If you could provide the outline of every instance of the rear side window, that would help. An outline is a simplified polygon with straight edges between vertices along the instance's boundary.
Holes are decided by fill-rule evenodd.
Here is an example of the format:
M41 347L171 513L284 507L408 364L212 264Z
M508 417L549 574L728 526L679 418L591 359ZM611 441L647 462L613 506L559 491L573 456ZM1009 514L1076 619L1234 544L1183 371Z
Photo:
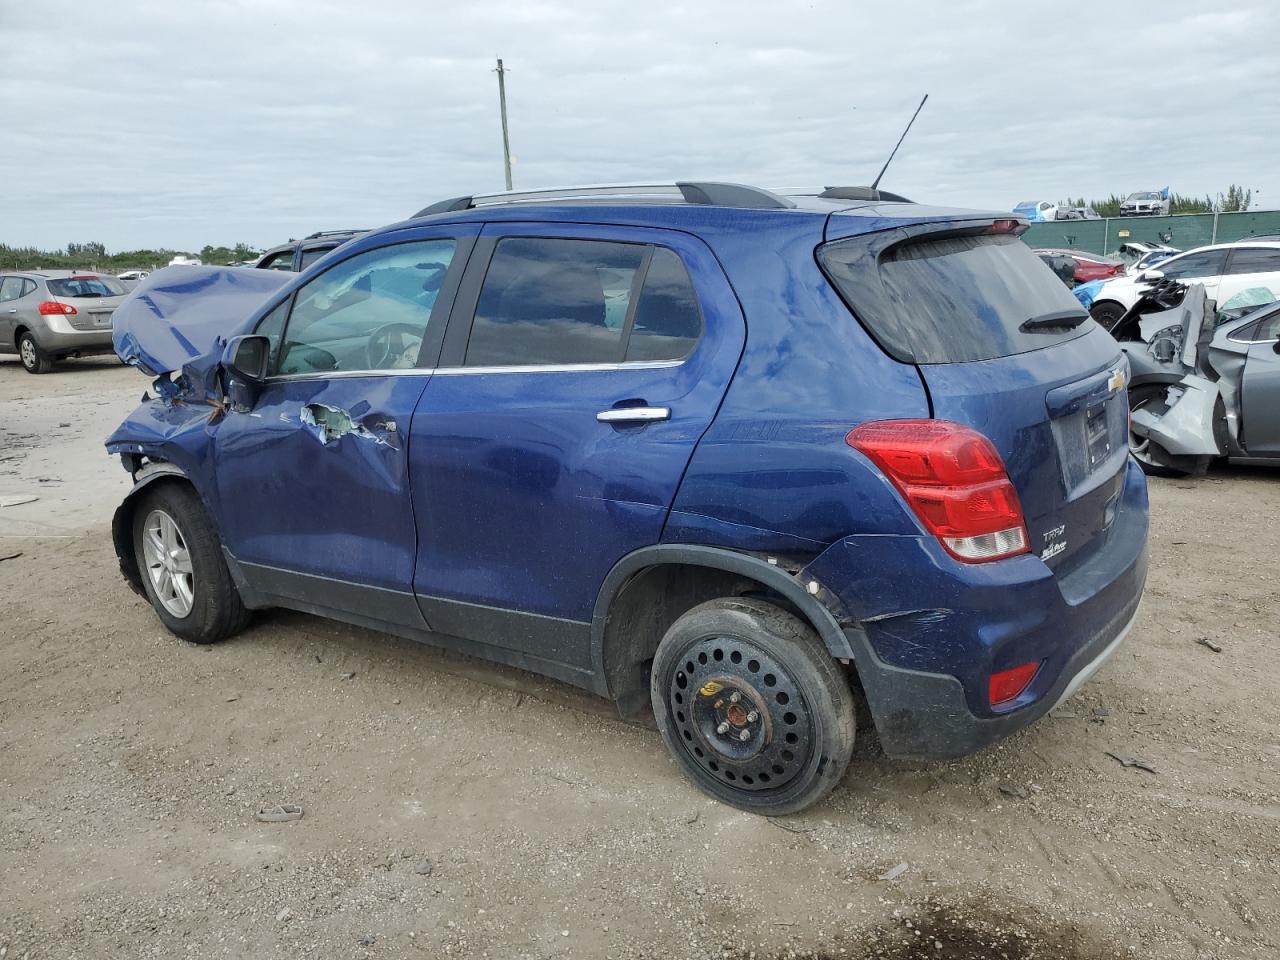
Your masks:
M5 277L0 279L0 302L5 302L18 299L22 294L22 289L23 283L22 278L14 277Z
M301 253L299 267L300 272L307 269L310 265L331 251L334 247L306 248Z
M877 253L865 237L835 242L821 248L817 258L830 280L861 322L889 354L904 362L937 363L973 361L1008 356L1046 347L1083 335L1094 325L1067 288L1020 239L1011 234L970 234L904 240ZM1025 322L1056 314L1080 317L1079 325L1020 330Z
M1234 251L1228 272L1233 275L1241 274L1264 273L1280 272L1280 249L1256 248L1239 248Z
M637 306L625 357L626 361L654 361L682 359L691 353L701 334L702 320L698 301L686 269L677 255L667 248L656 248L646 274L641 297Z
M682 359L695 347L701 330L701 316L687 272L675 252L640 244L557 238L505 238L497 244L478 299L464 363L468 366L570 365Z

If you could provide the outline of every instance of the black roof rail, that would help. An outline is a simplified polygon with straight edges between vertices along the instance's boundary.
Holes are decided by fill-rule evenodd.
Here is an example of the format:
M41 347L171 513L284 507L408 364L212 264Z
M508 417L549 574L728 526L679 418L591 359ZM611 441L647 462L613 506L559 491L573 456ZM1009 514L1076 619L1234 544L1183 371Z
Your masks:
M610 200L662 202L679 202L712 206L766 209L795 208L795 202L765 189L735 183L679 181L673 184L642 184L564 187L457 197L431 204L414 214L413 219L445 213L452 213L484 206L522 203L563 201L606 202Z
M316 239L324 237L342 235L348 235L369 232L369 228L358 228L360 229L317 231L301 239L306 240Z
M888 191L865 186L828 186L817 196L822 199L875 201L880 200L896 202L913 202L902 196Z

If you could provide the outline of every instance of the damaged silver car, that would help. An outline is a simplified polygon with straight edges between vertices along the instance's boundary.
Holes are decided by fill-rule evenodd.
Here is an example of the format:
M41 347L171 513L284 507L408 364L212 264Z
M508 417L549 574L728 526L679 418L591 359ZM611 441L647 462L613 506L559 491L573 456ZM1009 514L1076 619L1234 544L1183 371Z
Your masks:
M1168 281L1159 283L1130 309L1112 331L1130 362L1130 450L1148 474L1164 476L1201 475L1215 458L1227 458L1232 462L1280 466L1280 305L1270 288L1252 288L1234 296L1219 308L1200 284L1185 285Z

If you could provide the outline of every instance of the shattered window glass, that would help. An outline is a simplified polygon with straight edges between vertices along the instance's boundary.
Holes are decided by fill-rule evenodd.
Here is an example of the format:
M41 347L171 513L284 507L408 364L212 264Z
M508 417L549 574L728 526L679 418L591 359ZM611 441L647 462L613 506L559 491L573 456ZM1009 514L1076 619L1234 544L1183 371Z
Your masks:
M414 369L437 298L457 245L452 238L399 244L372 250L338 263L298 290L278 353L276 372L282 375L315 372Z

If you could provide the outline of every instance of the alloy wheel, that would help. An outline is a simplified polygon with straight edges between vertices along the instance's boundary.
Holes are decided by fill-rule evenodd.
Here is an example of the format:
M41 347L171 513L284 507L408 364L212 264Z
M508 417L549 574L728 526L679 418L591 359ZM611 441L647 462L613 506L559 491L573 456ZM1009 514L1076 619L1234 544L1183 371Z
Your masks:
M190 553L181 531L170 515L163 510L155 509L148 514L143 528L142 543L147 574L154 593L166 610L176 618L185 618L191 613L194 602L194 580Z

